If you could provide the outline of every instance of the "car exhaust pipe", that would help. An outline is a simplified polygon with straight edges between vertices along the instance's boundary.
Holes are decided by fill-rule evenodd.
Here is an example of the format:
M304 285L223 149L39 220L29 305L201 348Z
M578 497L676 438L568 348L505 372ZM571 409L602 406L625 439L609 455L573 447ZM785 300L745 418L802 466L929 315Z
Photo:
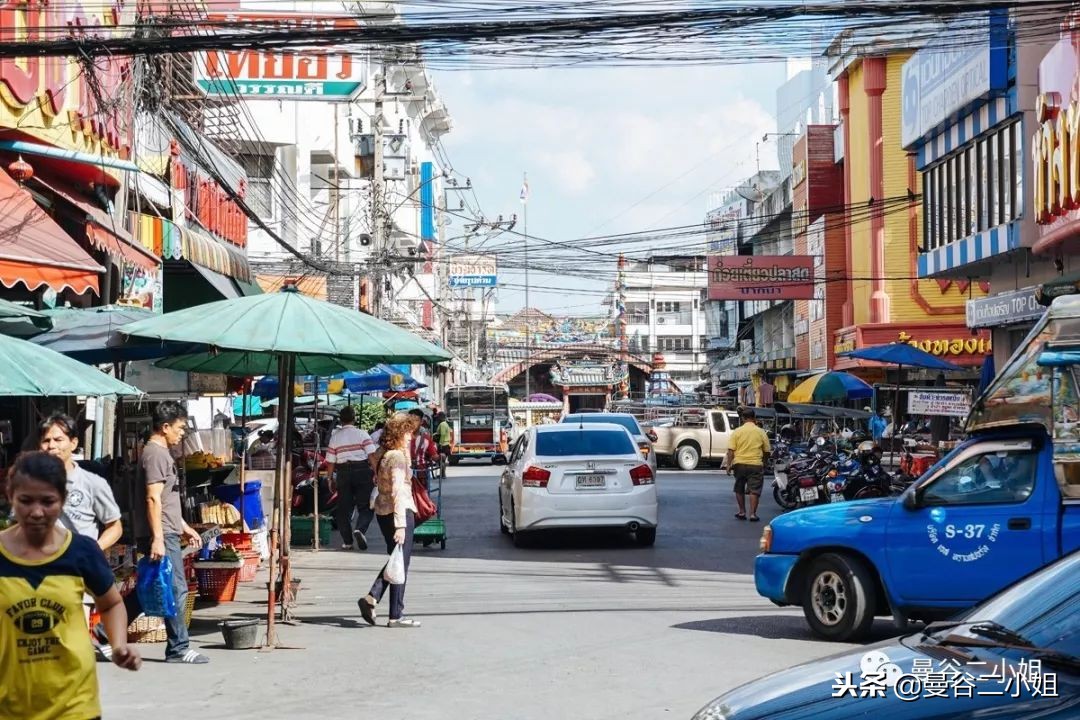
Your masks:
M636 532L640 529L640 524L635 521L628 523L628 528L630 532Z

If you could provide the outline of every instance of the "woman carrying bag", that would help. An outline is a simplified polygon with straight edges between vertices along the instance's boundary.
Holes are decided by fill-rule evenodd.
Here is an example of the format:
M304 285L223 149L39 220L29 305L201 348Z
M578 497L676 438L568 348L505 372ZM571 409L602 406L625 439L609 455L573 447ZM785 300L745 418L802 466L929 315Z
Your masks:
M396 413L387 421L381 438L382 452L376 472L376 484L377 494L374 505L377 521L385 539L388 553L392 553L399 546L403 556L406 579L411 555L416 508L413 498L412 479L408 450L412 435L419 429L419 419L406 413ZM388 589L390 594L389 627L411 628L421 626L419 621L404 617L404 603L405 583L391 584L384 578L385 566L379 573L368 594L357 602L364 620L371 625L376 625L376 607Z

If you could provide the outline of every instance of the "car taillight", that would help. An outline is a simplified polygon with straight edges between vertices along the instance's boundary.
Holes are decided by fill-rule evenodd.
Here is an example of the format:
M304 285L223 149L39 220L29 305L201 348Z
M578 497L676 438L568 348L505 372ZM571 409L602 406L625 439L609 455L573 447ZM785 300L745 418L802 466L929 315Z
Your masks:
M655 480L652 470L648 465L639 465L630 470L630 476L634 486L653 484Z
M550 472L541 468L534 466L530 466L523 472L522 479L522 485L526 487L538 487L543 488L547 487L548 482L550 478Z
M639 444L639 449L643 455L643 456L647 457L650 451L650 446L646 443Z

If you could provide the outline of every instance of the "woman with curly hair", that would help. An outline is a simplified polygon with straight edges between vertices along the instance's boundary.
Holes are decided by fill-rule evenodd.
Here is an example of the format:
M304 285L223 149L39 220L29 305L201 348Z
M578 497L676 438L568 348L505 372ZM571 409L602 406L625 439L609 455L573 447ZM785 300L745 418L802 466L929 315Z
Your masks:
M397 546L402 546L407 580L413 540L416 509L412 493L412 481L408 451L412 436L419 428L419 419L406 413L396 413L386 423L381 437L382 453L376 473L377 496L374 507L377 521L385 539L388 554ZM368 594L358 601L362 617L371 625L376 625L376 607L389 587L390 605L388 627L414 628L420 626L420 622L403 616L405 584L391 585L383 577L385 566L379 573Z

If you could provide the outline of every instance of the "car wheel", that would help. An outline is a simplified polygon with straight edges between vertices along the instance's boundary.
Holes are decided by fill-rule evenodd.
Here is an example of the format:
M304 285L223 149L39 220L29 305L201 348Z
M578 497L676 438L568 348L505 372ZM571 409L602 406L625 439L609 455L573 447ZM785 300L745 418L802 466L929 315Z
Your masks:
M700 455L697 449L691 445L683 445L678 448L676 452L676 463L681 470L688 471L695 470L698 466L700 459Z
M509 534L509 530L504 521L505 514L502 499L501 493L500 491L499 504L499 529L502 534Z
M526 543L526 540L523 533L519 531L516 526L516 514L514 506L512 502L510 510L510 527L509 532L514 546L520 548L525 547Z
M656 538L657 529L655 527L651 528L639 528L635 533L635 540L638 546L647 547L654 545Z
M808 576L803 603L804 616L813 631L828 640L841 641L858 641L867 635L872 625L877 601L877 589L872 573L860 559L840 554L828 553L820 556L812 562Z

